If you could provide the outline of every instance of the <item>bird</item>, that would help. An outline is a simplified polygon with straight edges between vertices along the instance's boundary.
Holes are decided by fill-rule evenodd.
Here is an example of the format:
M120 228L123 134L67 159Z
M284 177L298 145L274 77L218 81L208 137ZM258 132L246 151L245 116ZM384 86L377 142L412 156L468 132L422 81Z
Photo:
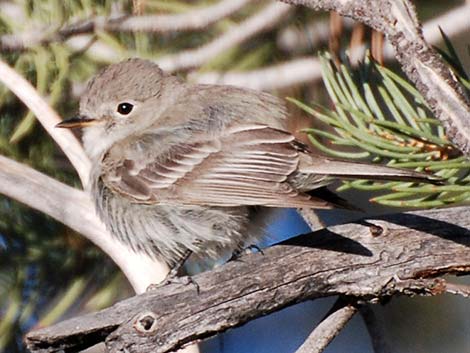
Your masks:
M84 148L92 163L89 186L97 212L112 235L135 252L145 254L175 268L191 254L197 259L216 259L225 254L234 253L259 242L266 234L265 225L283 208L301 208L330 209L344 206L334 198L326 197L324 193L314 194L337 179L401 180L419 182L436 182L436 177L415 171L336 159L318 154L294 137L287 129L286 123L288 115L284 101L268 93L228 85L198 84L188 82L176 76L166 73L150 60L132 58L108 66L91 79L80 99L78 115L58 123L59 128L81 128Z

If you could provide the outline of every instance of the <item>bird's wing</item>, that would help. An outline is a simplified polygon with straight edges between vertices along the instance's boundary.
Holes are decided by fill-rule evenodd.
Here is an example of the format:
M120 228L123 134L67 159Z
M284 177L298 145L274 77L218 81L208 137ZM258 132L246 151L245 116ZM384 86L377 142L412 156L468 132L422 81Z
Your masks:
M332 205L325 201L297 191L286 180L297 169L299 162L299 154L293 143L296 139L289 133L262 125L241 125L227 129L217 138L177 146L164 155L144 162L125 158L118 163L104 163L112 166L101 175L103 182L110 188L135 202L154 204L161 203L187 205L234 206L249 205L260 205L274 207L301 207L332 208Z

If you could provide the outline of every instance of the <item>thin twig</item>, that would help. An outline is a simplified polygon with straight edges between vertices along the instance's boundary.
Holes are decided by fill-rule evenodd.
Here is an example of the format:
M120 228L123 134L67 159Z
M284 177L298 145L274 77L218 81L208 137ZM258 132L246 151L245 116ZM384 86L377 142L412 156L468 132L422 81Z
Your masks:
M84 34L71 37L65 43L69 50L75 53L78 52L86 52L86 55L96 61L110 64L121 60L129 56L129 52L122 52L117 50L113 47L106 43L102 41L98 41L93 35L88 34Z
M305 52L307 50L314 50L319 48L323 44L328 42L330 35L330 24L328 19L316 18L314 20L301 26L297 25L291 25L280 30L276 40L279 49L291 53ZM356 22L347 18L342 18L343 24L343 28L347 29L351 29Z
M312 231L315 231L324 228L325 226L321 219L315 210L313 209L303 208L305 209L299 209L298 211L302 217L309 226Z
M451 283L446 282L446 292L453 294L462 296L466 298L470 298L470 285Z
M227 84L262 90L272 90L285 88L304 84L310 82L315 82L321 79L321 74L320 65L316 58L296 58L292 60L278 64L249 71L233 71L225 72L209 71L201 74L197 73L190 74L190 79L199 83L212 83ZM443 41L437 26L440 26L449 37L451 37L469 31L468 20L470 16L470 4L466 4L452 10L425 23L423 27L424 36L430 44L435 45ZM296 51L306 50L301 46L309 43L309 39L302 40L296 39L296 35L294 31L287 31L278 39L286 50L293 50L296 46L286 44L287 39L298 44ZM384 59L390 61L395 59L395 51L389 42L386 42L384 48ZM322 40L324 43L328 38L329 31L327 27L329 23L325 22L319 25L322 31L315 40ZM362 59L366 49L366 46L358 46L352 54L356 59L359 55ZM352 22L348 20L345 22L348 26ZM300 35L300 31L296 34Z
M189 75L188 80L199 83L226 84L261 90L271 90L284 88L315 81L321 78L321 66L318 58L305 58L295 59L291 61L255 70L243 72L230 71L225 73L217 72L195 73Z
M322 321L312 332L305 341L295 353L321 353L328 345L339 333L354 315L358 310L356 306L345 303L340 297L330 311Z
M259 33L264 32L270 29L280 22L286 19L287 14L294 9L290 6L276 2L267 6L254 15L243 21L212 41L198 48L184 51L171 55L158 58L154 61L163 69L170 72L197 67L225 51L230 48L236 47Z
M462 5L450 10L443 14L427 21L423 26L423 31L425 39L432 44L436 44L442 41L442 36L439 30L439 26L443 29L447 36L452 37L470 31L469 19L470 17L470 3L467 2Z
M114 31L145 32L170 32L194 30L203 29L216 22L231 15L249 3L251 0L222 0L211 6L193 10L186 13L166 15L154 15L132 16L114 21L110 21L105 27L106 30Z
M4 83L35 115L42 125L63 151L70 161L76 170L81 180L83 186L87 185L90 168L90 162L81 145L71 132L63 129L56 129L54 126L62 120L59 116L38 93L34 87L13 69L0 59L0 81Z
M0 51L19 51L39 45L45 45L54 42L61 42L73 36L92 33L98 30L121 32L165 32L186 31L202 29L234 13L250 2L249 0L223 0L213 5L197 9L180 14L163 14L143 15L139 16L124 14L114 14L109 18L101 16L79 21L65 26L52 33L46 30L33 30L18 34L7 34L0 37ZM54 27L51 24L49 28Z
M287 17L286 16L293 8L287 5L276 2L267 6L251 17L234 26L226 32L210 42L196 49L190 49L155 59L155 62L161 66L161 68L169 72L187 69L200 66L213 58L229 49L241 44L260 33L268 30ZM86 52L100 60L110 62L115 61L120 59L122 54L101 42L95 42ZM80 35L68 39L66 43L73 50L82 50L92 39L90 35ZM271 80L276 81L275 76Z

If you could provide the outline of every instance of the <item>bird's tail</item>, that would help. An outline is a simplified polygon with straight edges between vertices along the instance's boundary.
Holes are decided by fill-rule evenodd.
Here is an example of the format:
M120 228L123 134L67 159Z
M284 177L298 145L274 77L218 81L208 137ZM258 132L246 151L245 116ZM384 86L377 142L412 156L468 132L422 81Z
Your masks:
M442 183L442 179L436 176L407 169L390 167L368 163L352 162L308 154L302 154L298 170L302 173L320 175L341 179L357 179L378 180L401 181L424 182L438 185Z

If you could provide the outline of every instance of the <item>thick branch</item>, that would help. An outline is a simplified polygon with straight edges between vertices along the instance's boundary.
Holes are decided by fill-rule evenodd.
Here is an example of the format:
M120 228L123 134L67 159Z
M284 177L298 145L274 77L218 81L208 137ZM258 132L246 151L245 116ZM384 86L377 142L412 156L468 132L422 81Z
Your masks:
M109 352L167 352L189 343L242 324L250 320L299 302L315 298L337 295L359 297L363 300L375 300L400 293L433 295L445 291L445 280L425 281L420 285L420 278L428 278L447 273L470 273L470 207L457 207L448 209L399 214L361 222L331 227L311 234L295 238L276 246L266 249L263 254L252 254L208 272L192 277L199 287L199 293L195 285L171 284L121 302L105 310L66 321L51 327L29 333L27 337L28 346L33 351L53 352L62 349L69 353L106 339ZM410 282L409 288L403 285Z
M81 234L94 243L102 250L108 254L122 270L133 286L137 293L142 293L150 283L159 283L165 276L168 271L166 265L141 254L138 255L129 250L129 248L116 241L107 231L96 215L92 202L88 195L84 192L59 182L31 168L0 155L0 193L25 204L50 216Z
M451 141L466 155L470 155L470 101L448 66L444 64L442 59L423 38L421 26L417 19L414 7L408 0L380 0L374 1L358 0L282 0L287 3L307 6L314 9L333 10L344 16L350 17L384 33L394 48L396 57L400 63L403 70L424 96L429 106L437 118L441 120Z

